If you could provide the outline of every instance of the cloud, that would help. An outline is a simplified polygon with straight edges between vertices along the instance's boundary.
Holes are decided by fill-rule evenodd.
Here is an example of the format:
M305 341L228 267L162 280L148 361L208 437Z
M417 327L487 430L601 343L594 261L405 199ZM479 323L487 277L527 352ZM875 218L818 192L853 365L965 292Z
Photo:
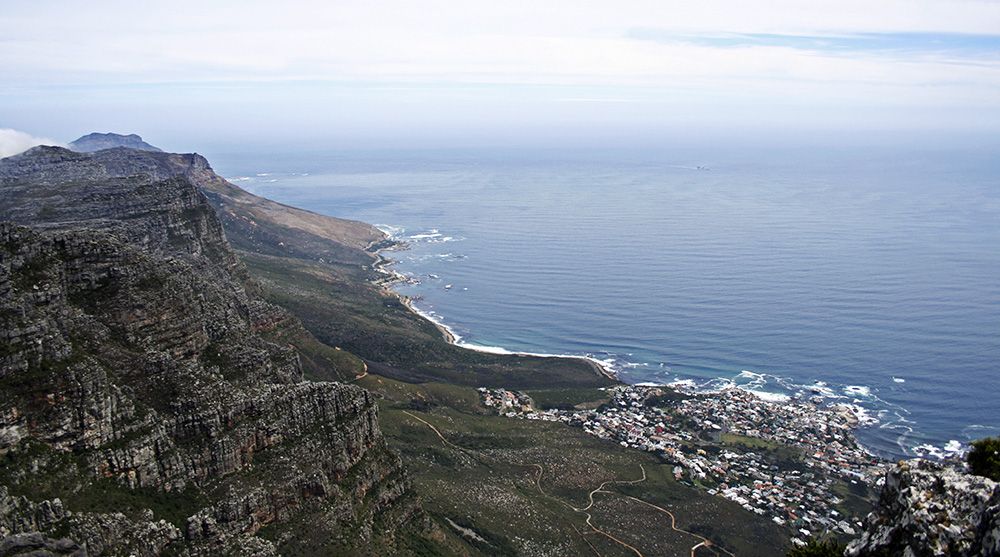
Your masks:
M215 129L323 121L322 128L425 125L440 127L451 117L456 121L507 124L515 114L527 122L550 119L555 103L578 118L634 111L637 119L669 125L679 117L718 120L720 114L745 115L752 120L824 118L832 125L846 126L845 114L864 114L856 120L902 126L944 124L954 129L1000 123L1000 0L771 0L765 4L722 0L691 2L628 0L614 4L585 0L375 0L371 2L286 1L279 7L267 0L180 0L153 2L110 0L84 5L74 0L5 0L0 15L0 117L9 126L39 128L66 135L109 124L163 134L163 126L193 126L193 119L176 116L200 113L206 126Z
M10 156L20 153L38 145L61 145L60 143L50 139L34 137L27 133L12 129L0 128L0 158L4 158Z

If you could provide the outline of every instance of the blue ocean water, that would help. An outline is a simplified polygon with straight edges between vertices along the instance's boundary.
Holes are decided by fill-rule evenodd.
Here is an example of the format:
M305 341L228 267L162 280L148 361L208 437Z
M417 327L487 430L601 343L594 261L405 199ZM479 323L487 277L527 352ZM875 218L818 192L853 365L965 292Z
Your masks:
M411 244L411 250L392 253L398 271L419 279L420 284L399 287L469 343L526 352L591 355L612 362L626 381L736 383L761 392L824 396L827 401L857 403L879 421L861 432L862 440L873 449L893 458L941 449L1000 431L1000 158L986 152L918 150L716 149L663 152L561 150L523 151L494 149L438 151L324 151L211 156L217 170L252 192L323 213L375 223Z

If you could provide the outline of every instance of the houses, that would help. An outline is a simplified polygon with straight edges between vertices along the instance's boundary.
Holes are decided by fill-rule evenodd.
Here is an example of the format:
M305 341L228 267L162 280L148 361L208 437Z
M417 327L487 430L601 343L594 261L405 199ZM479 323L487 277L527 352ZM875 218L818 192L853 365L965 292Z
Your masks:
M864 481L873 485L882 474L882 462L859 445L852 431L859 421L844 407L821 407L812 402L768 402L735 387L708 394L686 393L686 397L663 397L663 388L643 386L619 386L608 390L612 400L599 410L536 410L527 394L499 389L479 389L482 403L509 417L562 422L582 429L591 434L625 446L658 454L665 461L673 464L674 479L702 487L714 495L724 497L755 513L812 534L834 531L850 534L860 524L859 517L844 517L834 508L843 501L833 491L838 482ZM794 467L773 456L782 446L802 455ZM740 439L747 443L726 443L726 439Z

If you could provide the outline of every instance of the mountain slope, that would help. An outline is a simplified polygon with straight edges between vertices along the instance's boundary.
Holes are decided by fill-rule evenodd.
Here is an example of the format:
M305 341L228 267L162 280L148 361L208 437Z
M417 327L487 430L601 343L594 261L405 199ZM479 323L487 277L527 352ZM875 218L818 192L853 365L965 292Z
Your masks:
M434 325L410 311L397 297L372 282L381 277L373 268L380 263L373 250L390 242L383 233L368 224L325 216L281 204L250 194L217 175L201 155L145 152L125 149L113 149L85 155L70 153L64 150L48 151L54 158L65 157L68 161L48 160L38 174L42 180L47 172L70 179L76 172L111 179L126 179L138 169L159 180L182 178L197 186L214 207L230 244L244 259L263 288L261 293L270 300L292 310L324 345L342 348L365 359L370 368L388 376L408 381L445 381L473 386L601 386L613 383L590 362L578 359L521 357L474 352L449 344ZM319 377L344 379L346 374ZM311 367L307 371L323 372Z
M305 553L377 554L389 551L405 553L412 540L424 540L425 524L398 456L388 449L378 425L378 406L370 392L345 384L306 381L296 348L277 339L307 335L293 316L259 298L204 194L184 174L163 173L140 152L120 149L85 155L58 148L40 147L0 162L0 222L0 249L0 536L8 553L41 549L53 554L74 552L151 555L164 551L190 555Z
M78 168L67 172L85 172L89 175L111 178L127 178L132 172L139 171L163 179L182 176L200 188L217 211L219 218L229 234L231 243L236 249L256 253L352 264L372 264L375 258L367 249L374 244L386 240L384 234L368 224L348 220L331 218L255 196L229 183L215 173L205 158L196 154L177 154L114 148L71 159L71 166Z

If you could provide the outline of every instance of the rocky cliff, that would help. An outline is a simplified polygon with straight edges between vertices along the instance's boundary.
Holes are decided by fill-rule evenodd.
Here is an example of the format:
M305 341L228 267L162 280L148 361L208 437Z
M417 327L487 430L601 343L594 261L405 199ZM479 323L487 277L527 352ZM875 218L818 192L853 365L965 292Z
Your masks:
M201 157L114 149L90 155L52 147L39 147L0 162L0 247L0 554L157 554L165 551L180 554L372 553L399 546L398 533L421 524L400 459L387 448L378 426L376 401L367 391L345 384L304 381L298 353L289 345L275 342L286 329L302 330L300 324L283 310L258 299L242 265L229 246L218 217L194 178L210 170Z
M74 160L72 166L90 175L102 175L108 178L128 178L137 169L160 180L181 176L199 187L216 210L234 248L258 254L295 257L309 260L353 264L370 264L375 260L368 248L387 239L384 234L366 223L328 217L256 196L231 184L215 173L205 158L196 154L179 154L163 153L154 147L137 152L131 149L118 149L110 147L129 147L129 141L111 145L92 155ZM78 142L95 135L102 136L106 134L92 134L70 144L73 149L79 151ZM58 175L64 176L67 169L61 168ZM115 136L121 138L134 136Z
M846 555L853 557L877 556L882 557L930 557L934 556L969 557L975 556L988 557L1000 555L1000 485L986 478L962 473L943 465L923 460L900 462L887 473L881 497L875 509L867 518L863 535L849 545Z

